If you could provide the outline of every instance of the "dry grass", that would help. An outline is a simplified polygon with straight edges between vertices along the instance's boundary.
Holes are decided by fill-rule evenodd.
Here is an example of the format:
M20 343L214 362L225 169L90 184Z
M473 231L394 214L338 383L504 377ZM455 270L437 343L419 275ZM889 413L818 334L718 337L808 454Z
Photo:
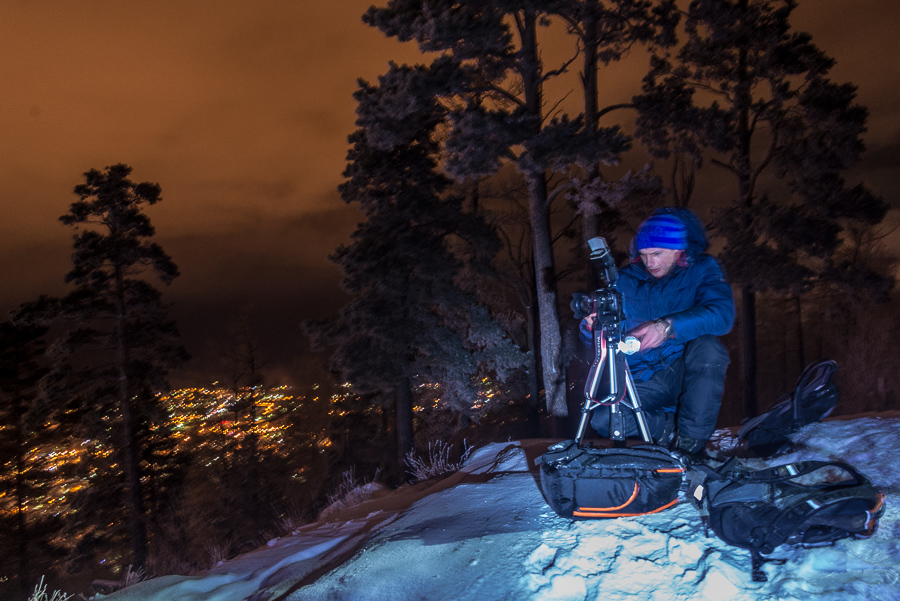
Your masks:
M44 578L42 575L40 582L36 586L34 591L27 601L67 601L73 597L58 590L53 592L50 596L47 592L47 586L44 582Z
M471 454L473 447L467 446L464 439L463 444L463 453L459 460L454 462L450 459L452 446L439 440L429 443L427 455L420 458L413 450L405 455L405 462L409 472L418 482L434 477L440 476L457 471L465 464Z

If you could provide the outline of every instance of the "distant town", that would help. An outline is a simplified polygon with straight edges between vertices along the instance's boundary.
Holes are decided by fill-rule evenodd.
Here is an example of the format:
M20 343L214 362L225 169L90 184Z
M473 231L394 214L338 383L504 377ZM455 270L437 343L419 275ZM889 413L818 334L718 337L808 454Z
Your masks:
M238 446L249 436L254 435L259 450L288 455L292 449L282 447L285 433L291 426L290 415L308 403L328 402L335 405L324 412L332 414L340 410L336 403L347 397L346 393L323 399L317 394L319 386L294 387L290 386L228 388L213 382L210 386L178 389L157 395L169 414L169 424L176 446L166 453L207 451L211 462L228 455L230 447ZM23 510L55 514L67 511L67 497L88 485L92 475L77 468L88 454L108 456L114 451L96 441L84 440L76 446L61 447L59 443L50 443L30 449L26 461L31 467L56 475L45 482L43 494L37 494ZM16 503L0 490L0 515L8 515L16 510ZM325 435L316 440L320 447L330 446L331 442ZM48 428L59 428L54 424L48 424Z

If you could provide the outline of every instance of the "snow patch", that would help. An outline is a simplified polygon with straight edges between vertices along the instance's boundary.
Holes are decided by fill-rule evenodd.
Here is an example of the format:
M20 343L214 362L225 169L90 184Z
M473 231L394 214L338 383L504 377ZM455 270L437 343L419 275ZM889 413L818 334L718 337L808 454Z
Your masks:
M507 443L491 443L475 451L460 471L473 474L485 474L507 472L525 472L529 471L527 456L517 441Z

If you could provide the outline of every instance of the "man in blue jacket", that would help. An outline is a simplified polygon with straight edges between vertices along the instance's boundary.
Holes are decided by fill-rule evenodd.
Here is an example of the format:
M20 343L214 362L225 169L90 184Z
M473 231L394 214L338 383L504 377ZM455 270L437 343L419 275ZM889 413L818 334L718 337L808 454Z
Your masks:
M708 246L705 229L694 214L686 209L664 208L656 211L640 225L632 246L632 262L620 270L614 287L622 294L626 333L640 339L641 350L627 358L641 404L645 411L654 440L687 455L701 455L715 428L721 403L729 355L717 337L729 332L733 324L735 312L732 292L717 261L705 252ZM601 408L593 412L591 424L601 436L609 437L609 412ZM631 411L624 410L626 436L639 436L637 424ZM595 315L590 315L581 322L581 338L592 343L591 328Z

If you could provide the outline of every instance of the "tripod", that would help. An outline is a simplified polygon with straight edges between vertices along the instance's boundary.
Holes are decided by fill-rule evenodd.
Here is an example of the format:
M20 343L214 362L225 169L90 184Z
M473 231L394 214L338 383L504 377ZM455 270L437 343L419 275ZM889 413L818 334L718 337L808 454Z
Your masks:
M615 441L616 446L625 446L625 433L624 420L620 404L633 411L644 442L653 443L648 426L634 383L623 354L619 347L621 326L624 320L623 301L620 293L612 287L618 275L613 258L605 239L597 237L589 240L590 253L589 259L599 279L606 285L590 294L574 294L571 306L577 319L594 314L593 331L595 357L585 383L585 401L576 438L577 447L582 446L591 412L599 406L608 406L610 411L610 438ZM609 393L603 400L597 400L597 392L605 369L608 373Z
M585 400L576 438L577 447L582 446L592 410L602 406L608 406L610 413L610 437L617 446L625 446L625 426L621 406L623 405L634 412L637 424L644 442L653 443L645 416L629 369L619 345L619 320L616 312L608 312L604 314L598 313L594 326L594 345L595 357L585 383ZM597 400L597 393L605 367L608 368L609 391L607 396L601 400Z

